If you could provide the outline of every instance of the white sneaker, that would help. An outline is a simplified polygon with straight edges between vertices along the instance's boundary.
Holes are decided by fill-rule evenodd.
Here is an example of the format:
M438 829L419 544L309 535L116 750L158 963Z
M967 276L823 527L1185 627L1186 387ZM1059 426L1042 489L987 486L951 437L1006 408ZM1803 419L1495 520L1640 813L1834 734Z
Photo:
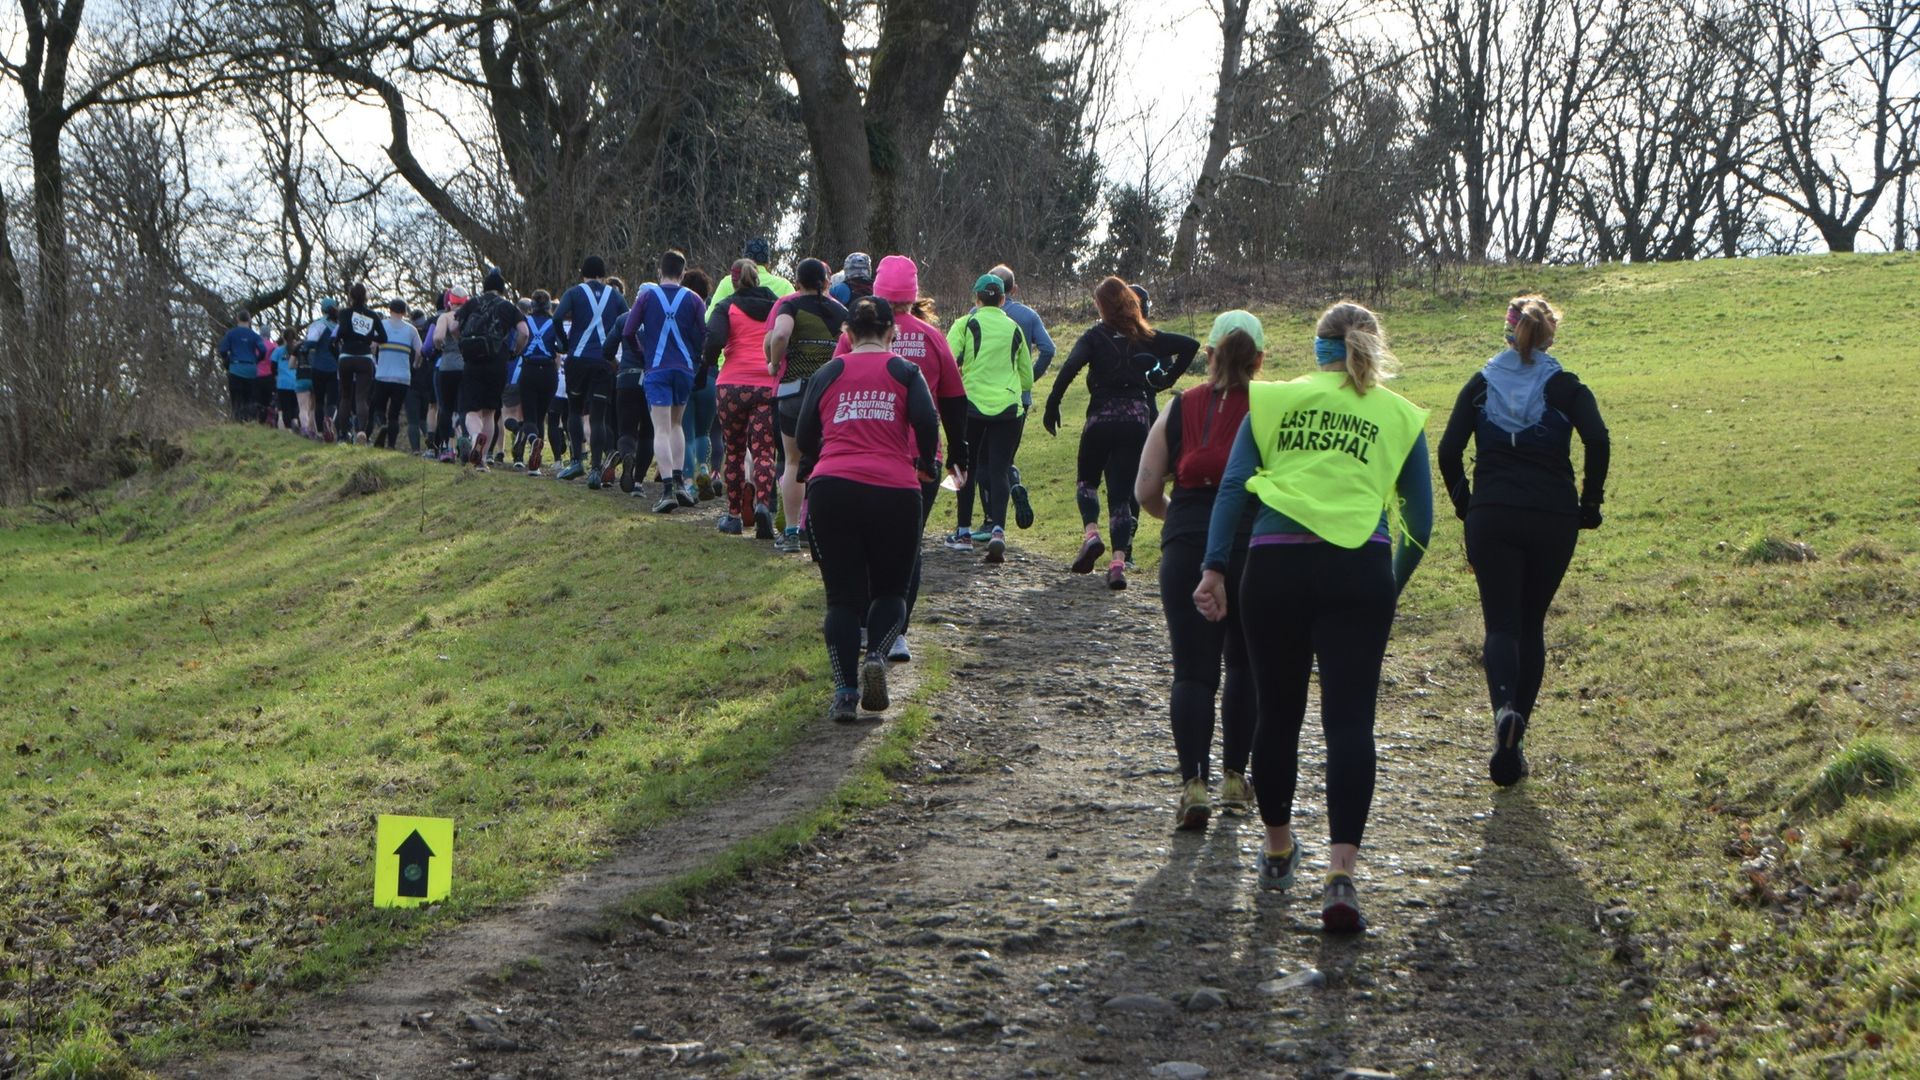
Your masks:
M909 663L912 658L906 637L903 633L892 643L886 658L893 663Z

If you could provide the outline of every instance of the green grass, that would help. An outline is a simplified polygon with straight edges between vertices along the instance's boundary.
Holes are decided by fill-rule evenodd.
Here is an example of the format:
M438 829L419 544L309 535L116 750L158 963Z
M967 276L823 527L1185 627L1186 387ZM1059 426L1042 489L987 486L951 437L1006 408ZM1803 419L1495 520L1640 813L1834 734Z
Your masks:
M1501 343L1506 298L1542 290L1566 312L1555 354L1595 389L1612 433L1613 460L1604 528L1584 534L1550 619L1547 688L1532 730L1535 801L1556 806L1556 828L1583 862L1596 906L1634 908L1630 943L1643 953L1653 985L1624 1051L1633 1072L1667 1075L1912 1075L1920 1072L1920 788L1900 781L1920 756L1920 432L1920 378L1912 354L1920 333L1920 257L1891 254L1649 266L1464 270L1435 291L1404 293L1378 305L1405 370L1394 388L1433 411L1428 437L1436 443L1458 388ZM1457 522L1442 508L1429 555L1405 595L1390 662L1447 685L1412 708L1444 710L1468 745L1480 746L1487 723L1478 658L1481 622ZM1020 460L1043 521L1020 539L1063 561L1079 543L1071 480L1081 394L1074 393L1059 440L1029 425ZM1266 312L1269 378L1307 371L1312 310ZM1158 532L1147 523L1137 559L1150 566ZM1065 343L1079 328L1053 328Z
M797 561L772 559L758 546L638 515L627 501L507 476L478 479L402 457L315 446L262 431L221 429L194 436L192 458L78 530L35 524L0 531L0 660L6 664L5 774L0 774L0 878L13 886L0 905L0 1020L17 1054L46 1068L89 1059L108 1030L133 1062L155 1062L189 1040L238 1032L272 1007L281 991L325 985L435 928L526 892L638 830L724 792L770 763L819 709L824 663L816 632L817 580ZM454 897L438 911L376 912L369 907L372 818L381 812L451 816L459 829Z

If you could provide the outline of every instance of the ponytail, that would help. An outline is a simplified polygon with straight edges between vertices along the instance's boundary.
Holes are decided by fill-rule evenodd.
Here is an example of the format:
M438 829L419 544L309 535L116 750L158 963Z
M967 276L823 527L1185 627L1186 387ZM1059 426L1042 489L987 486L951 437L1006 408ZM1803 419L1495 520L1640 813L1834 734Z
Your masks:
M1509 304L1507 312L1508 332L1507 339L1519 356L1523 365L1534 364L1534 353L1545 349L1553 343L1561 314L1542 296L1531 294L1514 298Z
M1208 365L1210 389L1223 393L1248 386L1260 365L1262 356L1260 348L1251 335L1240 328L1226 333L1217 346L1210 346Z
M1397 373L1399 362L1388 346L1386 336L1375 313L1358 303L1342 302L1331 306L1320 318L1315 331L1318 338L1341 340L1344 345L1345 384L1362 395Z

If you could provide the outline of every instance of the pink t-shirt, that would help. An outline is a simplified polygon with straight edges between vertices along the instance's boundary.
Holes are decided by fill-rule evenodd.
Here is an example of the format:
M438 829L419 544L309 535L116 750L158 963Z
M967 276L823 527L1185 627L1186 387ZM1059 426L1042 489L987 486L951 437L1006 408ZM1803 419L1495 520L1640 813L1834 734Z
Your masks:
M909 417L909 390L887 370L888 353L861 353L837 357L845 367L820 398L821 446L810 476L842 478L880 487L918 489L920 483L914 461L917 443Z
M908 313L896 312L896 334L892 352L918 365L935 402L966 396L957 364L946 336L933 326ZM853 350L849 336L843 331L836 346L835 358L847 356ZM944 449L944 431L939 444Z

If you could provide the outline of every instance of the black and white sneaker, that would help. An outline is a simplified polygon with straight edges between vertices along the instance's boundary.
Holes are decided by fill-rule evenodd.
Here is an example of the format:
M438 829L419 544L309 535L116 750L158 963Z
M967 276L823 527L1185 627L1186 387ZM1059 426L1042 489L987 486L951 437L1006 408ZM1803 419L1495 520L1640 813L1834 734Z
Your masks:
M1489 762L1489 773L1491 781L1500 787L1512 787L1529 773L1522 749L1522 744L1527 724L1526 718L1510 707L1502 707L1496 718L1496 748Z
M906 663L911 662L912 658L906 635L902 633L895 638L887 653L887 660L892 663Z
M1360 910L1357 900L1357 891L1350 875L1343 873L1335 873L1328 876L1323 895L1322 921L1325 932L1346 934L1363 932L1367 927L1367 923Z

